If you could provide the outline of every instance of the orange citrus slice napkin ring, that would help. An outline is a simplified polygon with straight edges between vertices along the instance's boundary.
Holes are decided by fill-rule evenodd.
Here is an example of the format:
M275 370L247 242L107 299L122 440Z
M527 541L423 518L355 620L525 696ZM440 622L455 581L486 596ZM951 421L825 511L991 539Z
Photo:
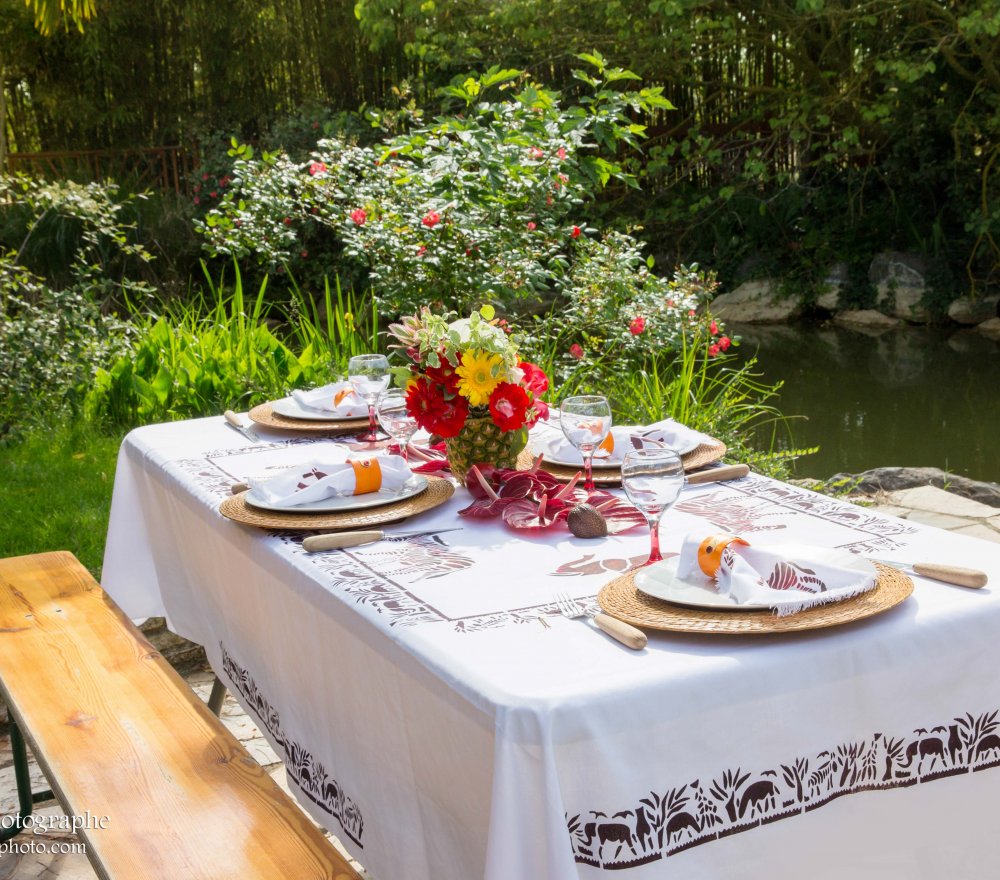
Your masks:
M349 461L354 470L356 483L353 495L361 495L379 491L382 483L381 467L377 458L354 460Z
M725 534L715 534L707 537L702 541L698 549L697 558L699 567L704 574L714 578L717 574L721 564L723 552L729 545L734 544L749 546L749 542L739 537Z

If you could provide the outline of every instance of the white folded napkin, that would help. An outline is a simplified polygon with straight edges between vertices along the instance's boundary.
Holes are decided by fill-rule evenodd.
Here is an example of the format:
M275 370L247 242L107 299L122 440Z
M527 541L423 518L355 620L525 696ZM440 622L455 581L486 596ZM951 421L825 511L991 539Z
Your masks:
M736 536L689 533L683 543L677 569L677 577L689 582L711 584L713 579L718 593L731 596L737 604L763 605L783 616L814 606L847 599L873 588L877 579L876 571L862 571L852 567L850 555L834 549L804 545L773 545L769 547L752 546ZM710 572L717 566L713 577ZM699 559L699 549L704 548Z
M413 476L408 464L399 456L375 456L368 458L358 458L336 463L311 461L263 480L249 479L250 488L269 504L299 505L323 500L330 497L361 495L380 491L384 493L398 493Z
M599 464L621 464L626 452L634 449L657 448L662 445L675 449L681 454L691 451L704 443L714 443L713 438L687 427L672 419L667 419L648 426L626 425L614 425L602 446L595 454L594 461ZM540 453L548 460L582 464L582 454L569 441L561 431L557 414L553 413L552 417L532 436L531 448L536 454Z
M355 393L350 382L340 381L309 390L292 390L292 397L297 404L305 409L323 412L342 418L354 418L368 415L368 407L364 400Z

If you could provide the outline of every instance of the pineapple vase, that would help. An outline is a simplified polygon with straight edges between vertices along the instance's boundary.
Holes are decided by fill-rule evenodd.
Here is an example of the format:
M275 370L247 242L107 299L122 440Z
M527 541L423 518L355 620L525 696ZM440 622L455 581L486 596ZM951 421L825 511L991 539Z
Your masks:
M475 418L469 417L459 434L446 440L448 459L451 472L457 479L464 481L467 473L474 464L489 464L499 467L514 467L519 454L526 446L526 432L521 430L503 431L488 417Z

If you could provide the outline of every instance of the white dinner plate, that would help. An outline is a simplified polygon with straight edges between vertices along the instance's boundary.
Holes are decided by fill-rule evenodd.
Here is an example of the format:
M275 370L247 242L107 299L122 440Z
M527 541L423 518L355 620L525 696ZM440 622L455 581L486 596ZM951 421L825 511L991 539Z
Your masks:
M763 610L771 607L765 603L750 603L738 604L730 596L717 593L714 580L698 572L682 579L677 576L678 556L639 569L632 578L637 589L644 594L682 606L720 611L725 610L737 611ZM854 570L867 575L875 575L877 571L870 561L845 551L804 545L780 545L772 548L790 557L803 557Z
M266 501L253 488L243 497L247 503L259 509L281 512L302 513L326 513L358 510L380 506L404 500L418 495L428 487L428 481L423 475L415 474L399 491L382 490L358 496L333 496L321 500L299 505L283 504L274 504Z
M575 450L575 460L571 460L574 456L568 456L564 459L551 456L543 452L543 461L550 464L568 467L578 468L582 468L584 465L582 454ZM595 457L592 463L593 469L610 470L621 470L621 462L610 462Z
M367 414L356 416L340 416L333 412L302 406L292 397L288 397L272 402L272 411L276 414L284 417L311 421L350 421L367 422L368 418Z

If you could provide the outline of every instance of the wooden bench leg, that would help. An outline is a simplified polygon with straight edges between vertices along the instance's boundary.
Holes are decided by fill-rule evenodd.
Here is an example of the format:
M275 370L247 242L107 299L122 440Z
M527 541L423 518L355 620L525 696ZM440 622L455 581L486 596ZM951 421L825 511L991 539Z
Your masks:
M53 794L51 790L33 794L31 788L30 771L24 738L15 719L11 716L9 720L9 733L18 794L19 808L12 820L7 817L0 823L0 843L8 841L24 830L24 820L32 814L34 804L53 799Z
M214 680L211 693L207 704L209 709L218 717L221 713L227 690L225 686L217 676Z

